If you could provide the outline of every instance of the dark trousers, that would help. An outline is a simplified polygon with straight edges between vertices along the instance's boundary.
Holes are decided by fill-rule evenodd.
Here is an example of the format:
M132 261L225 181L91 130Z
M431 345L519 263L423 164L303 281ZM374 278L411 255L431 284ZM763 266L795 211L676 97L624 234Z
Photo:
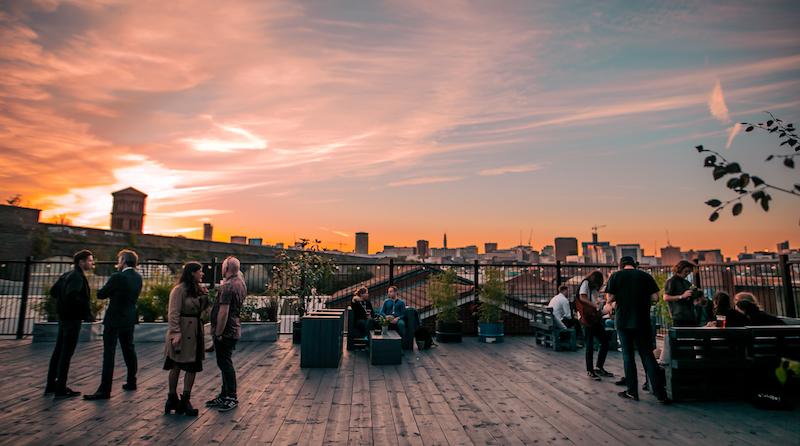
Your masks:
M232 355L236 345L237 339L222 338L221 341L214 337L214 344L216 356L216 361L221 373L222 381L222 395L229 398L237 398L237 392L236 375L232 360Z
M362 319L355 321L354 326L360 330L362 330L368 337L374 329L375 325L375 320L371 318L367 319Z
M648 379L649 379L657 397L662 398L666 398L666 393L662 377L652 350L651 330L648 326L646 329L617 329L619 339L622 349L624 368L627 387L627 391L630 395L638 396L638 377L636 368L634 347L639 350L639 355Z
M136 376L138 367L134 344L134 327L111 327L105 326L103 336L104 349L103 358L103 366L101 378L101 384L97 392L111 394L116 348L118 341L122 351L123 358L127 368L127 384L136 384Z
M594 340L597 339L600 343L597 360L596 368L603 368L609 348L609 342L608 335L602 325L600 325L593 327L585 327L585 341L584 346L585 350L585 359L587 371L590 372L594 370L593 364Z
M77 345L82 326L82 321L78 320L74 321L70 320L58 320L58 332L56 344L50 362L46 385L46 390L64 391L66 388L67 379L71 360Z

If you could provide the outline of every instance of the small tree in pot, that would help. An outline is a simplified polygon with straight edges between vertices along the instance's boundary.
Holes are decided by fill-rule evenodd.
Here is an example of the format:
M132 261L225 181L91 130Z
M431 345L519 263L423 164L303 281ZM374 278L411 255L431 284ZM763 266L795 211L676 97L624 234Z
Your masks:
M503 272L496 268L491 268L486 271L486 279L480 290L479 298L480 302L476 315L478 316L478 338L479 342L491 342L500 343L504 342L503 327L503 323L502 319L503 313L502 307L507 301L507 296L503 280L504 276Z
M436 314L437 323L436 328L437 341L442 343L453 342L461 342L462 334L463 330L462 323L458 318L458 288L456 282L456 274L452 269L447 271L432 275L427 284L427 293Z

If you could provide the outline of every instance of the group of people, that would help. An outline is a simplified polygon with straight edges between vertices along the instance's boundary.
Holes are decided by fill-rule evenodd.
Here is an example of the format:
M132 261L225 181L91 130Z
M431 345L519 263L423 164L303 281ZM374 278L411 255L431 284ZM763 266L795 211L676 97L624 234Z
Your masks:
M634 348L638 351L647 376L659 402L668 404L663 376L659 369L659 363L669 363L669 342L661 352L655 346L650 316L650 306L659 301L659 288L651 275L636 268L636 263L633 258L626 256L620 260L619 270L611 274L605 284L606 303L598 299L604 283L604 275L599 271L592 272L581 281L576 298L578 317L574 318L567 293L569 289L566 285L560 286L558 294L552 298L548 306L553 308L554 320L563 328L583 329L584 338L586 370L588 379L597 380L614 375L605 370L604 366L609 346L609 335L605 327L616 328L622 350L624 375L616 384L628 387L618 395L628 400L638 400L638 383L634 353ZM729 294L717 292L710 301L687 278L695 269L695 264L683 259L672 268L673 274L664 284L664 299L668 305L673 327L709 326L742 327L748 325L784 325L781 319L762 310L751 293L744 292L736 294L732 303ZM593 357L595 340L599 343L597 362Z
M179 280L170 292L167 321L168 325L164 352L165 356L164 369L168 371L168 394L164 412L197 416L199 411L191 406L190 397L196 373L202 371L205 354L205 340L202 316L209 308L209 291L200 283L204 274L200 263L188 262L183 267ZM104 351L100 385L94 394L84 395L85 400L102 400L111 398L116 347L119 342L127 369L127 381L121 387L128 392L137 390L137 360L134 341L134 328L138 318L136 304L143 285L142 276L135 270L139 259L132 250L122 250L118 255L117 270L97 293L97 298L110 300L105 313L103 337ZM94 267L95 262L91 251L83 250L73 255L73 270L62 275L51 288L50 294L55 298L59 324L57 340L50 362L44 395L52 395L56 398L78 397L82 393L71 389L67 385L70 362L77 346L83 320L90 320L90 288L85 274ZM227 257L222 265L223 284L219 288L210 313L211 330L217 365L221 371L222 383L220 394L205 404L224 412L238 407L236 375L232 360L232 354L241 335L241 311L247 292L240 269L240 261L234 257ZM184 372L183 391L179 398L177 391L181 371Z
M388 296L384 301L379 312L375 313L369 298L368 288L364 287L359 287L356 291L352 299L351 307L353 311L354 326L366 334L365 339L368 339L378 323L376 318L380 316L387 319L389 328L396 330L402 339L405 337L405 302L398 295L398 288L395 286L390 286L387 291Z

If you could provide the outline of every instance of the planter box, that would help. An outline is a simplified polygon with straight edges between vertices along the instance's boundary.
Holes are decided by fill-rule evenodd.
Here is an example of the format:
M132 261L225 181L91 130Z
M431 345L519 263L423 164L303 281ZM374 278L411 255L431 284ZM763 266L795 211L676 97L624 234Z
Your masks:
M280 321L276 322L242 322L242 334L239 342L274 342L278 340L279 336L279 331ZM213 345L213 338L210 324L205 324L204 328L207 348Z
M33 335L33 342L56 342L58 333L58 322L43 322L34 324ZM101 322L83 322L79 338L79 342L85 342L102 340L103 326Z
M158 342L165 343L168 326L167 322L141 322L135 326L134 338L135 342Z

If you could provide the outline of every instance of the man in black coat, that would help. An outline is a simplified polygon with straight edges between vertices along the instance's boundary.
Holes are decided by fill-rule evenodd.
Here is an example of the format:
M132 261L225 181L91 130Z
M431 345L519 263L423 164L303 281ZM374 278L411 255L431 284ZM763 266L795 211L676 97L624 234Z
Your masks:
M82 326L82 321L90 318L90 289L85 273L93 267L94 263L92 253L87 250L81 250L73 256L74 266L73 270L62 275L52 287L50 293L56 300L56 309L59 327L56 344L50 362L45 391L45 395L55 393L55 398L66 398L80 395L80 392L74 391L66 387L71 358L76 348Z
M134 251L124 250L119 253L117 268L119 272L112 275L104 287L96 293L99 300L108 298L110 302L105 314L103 340L104 344L103 365L100 385L95 394L83 396L86 400L110 399L114 368L114 363L117 341L119 342L127 369L127 382L122 387L126 390L136 390L137 359L134 347L134 327L137 320L137 302L143 281L141 275L134 269L139 259Z

